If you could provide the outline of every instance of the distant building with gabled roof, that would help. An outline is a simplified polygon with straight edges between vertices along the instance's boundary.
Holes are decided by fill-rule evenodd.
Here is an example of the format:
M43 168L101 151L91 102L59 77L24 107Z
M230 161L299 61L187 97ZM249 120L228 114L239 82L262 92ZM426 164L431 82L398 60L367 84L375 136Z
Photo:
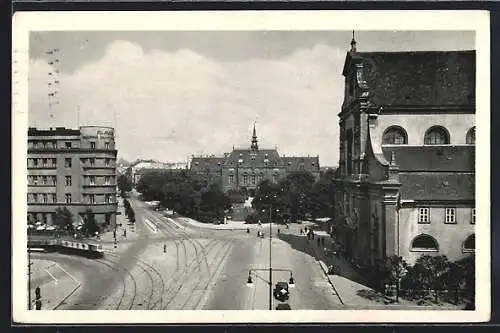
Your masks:
M266 179L276 183L290 173L304 171L310 172L318 180L320 172L319 156L296 157L280 156L277 149L259 149L258 142L255 126L254 125L251 144L249 148L235 149L221 157L211 156L205 156L193 157L191 161L190 169L210 181L219 181L222 187L225 192L232 190L238 191L245 190L252 196L258 184L263 180Z
M344 100L339 117L340 132L339 141L339 166L336 172L335 189L336 214L331 227L335 236L343 246L345 255L361 266L369 267L392 255L401 256L411 264L423 254L447 256L451 260L457 260L475 252L475 64L476 60L475 51L375 52L358 52L354 38L344 64L345 89Z

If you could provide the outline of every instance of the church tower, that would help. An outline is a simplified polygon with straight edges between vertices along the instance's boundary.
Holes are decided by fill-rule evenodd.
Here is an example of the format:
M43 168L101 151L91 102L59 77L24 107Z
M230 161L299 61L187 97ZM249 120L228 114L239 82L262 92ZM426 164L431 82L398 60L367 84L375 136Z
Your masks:
M255 124L254 122L253 133L251 144L251 150L253 151L257 151L258 149L258 142L256 132Z

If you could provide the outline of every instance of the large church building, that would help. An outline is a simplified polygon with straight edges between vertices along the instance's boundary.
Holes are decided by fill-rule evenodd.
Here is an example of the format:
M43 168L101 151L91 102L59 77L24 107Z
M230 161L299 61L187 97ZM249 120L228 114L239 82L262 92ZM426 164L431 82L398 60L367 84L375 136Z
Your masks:
M379 260L394 255L402 256L410 265L423 254L442 254L453 260L458 260L475 251L475 60L475 51L368 52L358 52L354 38L347 54L342 74L345 78L345 89L343 105L339 114L340 136L340 156L336 179L336 216L332 224L334 234L344 246L344 253L360 266L371 267Z
M320 171L319 160L319 156L295 157L280 156L277 149L259 149L258 142L255 126L254 126L251 144L249 148L238 149L234 149L229 153L225 153L223 157L210 156L194 157L191 159L190 170L212 182L219 182L225 192L232 191L243 191L252 196L261 180L267 179L274 183L276 183L290 173L305 171L312 173L315 178L319 179Z

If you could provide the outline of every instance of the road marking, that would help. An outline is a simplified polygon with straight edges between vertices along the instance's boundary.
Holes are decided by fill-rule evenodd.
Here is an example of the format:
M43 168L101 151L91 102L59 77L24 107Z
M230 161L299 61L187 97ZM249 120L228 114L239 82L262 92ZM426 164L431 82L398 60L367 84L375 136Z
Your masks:
M58 281L46 268L45 270L52 278L55 282L57 285L57 281Z
M158 232L158 228L155 224L148 220L149 219L144 218L145 225L146 225L151 232L156 233Z
M79 284L81 283L69 273L57 263L55 264L65 273L76 282Z

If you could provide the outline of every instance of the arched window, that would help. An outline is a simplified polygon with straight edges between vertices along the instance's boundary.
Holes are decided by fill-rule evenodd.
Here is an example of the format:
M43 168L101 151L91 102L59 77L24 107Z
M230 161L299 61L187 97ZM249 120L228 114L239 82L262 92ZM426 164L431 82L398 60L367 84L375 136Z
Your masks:
M443 127L439 126L434 126L430 128L429 128L425 134L424 140L424 144L429 145L439 145L448 144L450 143L450 139L448 131Z
M437 241L431 236L425 234L421 234L414 238L411 245L412 249L412 251L438 251L439 247Z
M466 143L468 144L475 145L475 126L474 126L467 132L466 139Z
M474 252L475 250L475 234L471 234L473 235L468 236L464 242L463 245L463 252Z
M397 126L392 126L385 130L385 131L382 138L382 144L394 144L399 145L406 144L408 143L406 131L401 127Z

